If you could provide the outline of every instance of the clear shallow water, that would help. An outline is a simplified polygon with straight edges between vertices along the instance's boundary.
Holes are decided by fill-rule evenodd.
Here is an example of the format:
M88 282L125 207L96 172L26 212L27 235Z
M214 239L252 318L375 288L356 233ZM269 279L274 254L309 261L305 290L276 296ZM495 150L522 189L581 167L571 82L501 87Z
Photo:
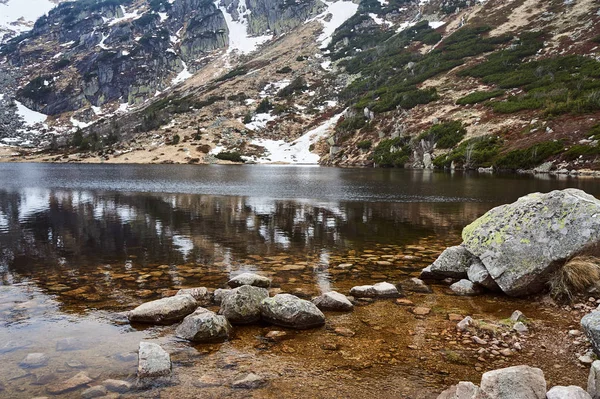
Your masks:
M221 287L231 275L247 270L259 271L272 277L275 287L309 297L330 289L346 291L352 286L386 280L397 282L414 275L448 245L460 242L461 228L495 205L510 202L530 192L577 187L599 197L600 182L589 179L449 174L423 171L246 166L136 166L0 164L0 359L7 366L0 378L5 397L28 397L44 394L46 380L62 380L83 369L99 381L105 378L134 378L136 361L131 355L141 339L154 339L173 351L214 350L215 356L248 355L248 348L240 349L260 333L252 327L239 331L239 347L192 348L173 341L169 328L135 328L118 322L115 314L179 288L196 286ZM48 365L34 370L21 368L18 363L31 352L43 352L49 356ZM65 338L78 338L74 349L59 350ZM341 263L355 264L350 270L336 268ZM304 354L300 360L322 355Z

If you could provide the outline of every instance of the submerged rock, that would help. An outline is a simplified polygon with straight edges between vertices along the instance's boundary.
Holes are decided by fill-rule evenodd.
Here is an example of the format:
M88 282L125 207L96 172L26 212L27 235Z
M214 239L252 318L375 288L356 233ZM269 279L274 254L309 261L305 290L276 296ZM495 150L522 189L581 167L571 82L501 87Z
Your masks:
M298 329L307 329L322 326L325 322L325 317L321 311L313 303L289 294L278 294L273 297L263 300L261 307L261 313L264 320L280 326Z
M146 342L140 342L139 347L138 378L141 379L164 377L170 376L171 372L171 364L170 355L161 347L158 344Z
M229 294L225 296L221 303L221 308L219 314L223 315L231 324L246 324L255 322L260 320L261 314L260 306L262 301L270 296L266 289L248 285L245 285L234 289Z
M107 389L103 386L102 385L98 385L87 389L82 392L81 395L82 399L89 399L101 397L105 397L108 393Z
M476 284L469 280L463 279L451 285L450 288L452 291L458 295L465 296L478 295L482 293L483 291L482 287Z
M229 280L227 284L231 287L234 288L244 285L249 285L264 288L269 288L271 284L271 280L269 278L252 273L243 273Z
M194 342L216 342L223 341L229 338L232 328L226 318L204 308L200 308L193 313L187 316L180 325L176 328L176 336Z
M132 385L130 382L121 380L108 379L104 381L103 381L102 385L108 390L112 392L123 393L127 392L132 389Z
M513 203L494 208L466 227L462 233L464 247L482 261L492 278L506 294L513 296L532 294L542 289L546 284L549 274L555 270L559 261L566 259L590 244L600 240L600 200L580 190L574 189L567 189L544 194L536 193L525 196Z
M171 324L179 321L194 311L198 306L196 301L190 294L184 294L160 299L142 304L128 313L128 319L132 322L160 324Z
M356 298L397 298L401 295L396 286L392 284L386 282L382 282L374 285L357 286L352 288L350 291L350 295Z
M481 379L480 390L482 396L497 399L512 399L516 398L523 399L546 399L546 383L542 369L521 365L490 371L483 374Z
M577 386L555 386L549 390L546 395L546 399L593 399L586 391L581 388Z
M464 246L455 246L445 249L440 255L432 264L421 271L421 278L428 279L437 279L442 280L446 278L461 279L467 278L467 272L473 261L474 257Z
M352 311L354 307L348 298L344 295L340 293L334 291L330 291L325 293L318 297L313 298L312 302L321 310L339 311Z
M18 364L24 368L36 368L45 366L48 362L48 357L43 353L30 353Z
M85 372L81 372L67 380L50 385L47 388L48 392L55 395L62 394L76 389L86 385L93 381Z

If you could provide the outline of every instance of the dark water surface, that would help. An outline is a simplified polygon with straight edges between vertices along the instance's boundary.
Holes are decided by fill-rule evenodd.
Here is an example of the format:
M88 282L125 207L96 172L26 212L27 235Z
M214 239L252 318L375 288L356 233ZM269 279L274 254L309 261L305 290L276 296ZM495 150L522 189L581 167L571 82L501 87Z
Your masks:
M398 397L417 397L414 392L425 378L432 391L423 391L422 397L428 397L443 384L473 375L473 367L436 375L434 358L403 367L401 355L392 378L376 365L348 372L348 393L333 390L342 367L317 348L309 353L310 343L331 340L326 331L307 332L296 338L297 349L270 348L266 356L275 363L264 362L264 348L255 349L256 337L264 333L267 326L237 328L237 340L221 345L195 347L173 340L170 327L135 328L120 322L115 314L185 286L222 287L231 276L244 271L258 271L271 277L277 289L308 297L333 289L345 292L354 285L385 281L398 282L415 275L447 246L459 243L462 228L492 207L532 192L576 187L600 197L600 181L579 178L473 175L398 170L255 166L178 166L0 164L0 361L5 365L0 375L0 397L22 397L45 396L48 383L64 380L84 369L98 383L107 378L134 379L137 361L135 354L139 340L157 340L174 355L177 385L192 395L247 397L223 387L201 390L192 381L203 373L218 372L224 379L236 377L218 365L233 356L240 365L236 372L246 371L243 358L268 364L262 373L274 373L282 378L255 395L269 398L273 389L317 397L322 393L342 397L361 397L354 383L365 380ZM459 307L457 312L508 313L513 303L502 299L489 305L447 296L443 288L436 287L435 294L421 299L445 307ZM298 367L306 362L331 366L331 381L311 384L327 372L312 368L298 377L285 377L286 367ZM33 369L18 365L28 353L45 352L49 364ZM355 312L356 318L390 314L396 305L375 304L371 314L364 307ZM348 347L368 354L374 340L369 337L348 343ZM355 328L368 323L328 314L328 320ZM409 338L384 328L380 339L387 344ZM417 329L414 318L402 314L394 323L408 323L406 329ZM183 397L176 387L169 387L161 395ZM398 378L403 388L395 391L384 384ZM80 390L63 396L80 397Z

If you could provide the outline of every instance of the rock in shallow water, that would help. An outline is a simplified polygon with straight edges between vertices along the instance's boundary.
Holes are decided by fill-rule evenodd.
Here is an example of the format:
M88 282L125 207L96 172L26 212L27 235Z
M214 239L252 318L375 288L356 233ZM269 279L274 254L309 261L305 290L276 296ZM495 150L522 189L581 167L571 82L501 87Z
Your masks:
M478 295L482 293L483 291L482 287L470 281L470 280L463 279L451 285L450 288L452 291L458 295L465 296Z
M181 324L176 328L176 336L194 342L218 342L228 339L232 329L231 325L225 317L203 308L200 308L193 313L185 318Z
M325 317L321 311L313 303L289 294L278 294L273 297L263 300L261 307L261 312L263 319L274 324L289 328L302 329L312 328L322 326L325 322Z
M271 280L269 278L252 273L243 273L237 276L236 276L227 282L230 287L235 288L244 285L249 285L264 288L269 288L271 284Z
M262 301L270 296L266 289L248 285L245 285L234 289L227 295L223 299L221 303L221 308L219 314L223 315L231 324L246 324L256 322L260 320L261 314L260 306Z
M497 284L491 276L483 264L479 259L475 259L472 263L467 272L468 279L472 282L482 286L492 291L501 291L500 287Z
M138 378L141 379L164 377L170 376L171 372L171 364L170 355L161 347L158 344L146 342L140 342L139 347Z
M127 392L132 388L132 384L130 382L121 380L108 379L102 382L103 386L107 388L108 390L112 392L123 393Z
M127 318L132 322L159 324L170 324L178 322L191 313L198 307L196 300L190 294L183 294L165 298L145 303L130 311Z
M525 196L513 203L497 207L491 210L465 228L462 233L465 248L480 259L492 277L503 291L508 295L517 296L535 293L544 288L549 274L554 270L556 261L568 258L589 244L600 240L600 200L578 189L567 189L544 194L536 193Z
M395 298L401 296L401 295L396 286L392 284L386 282L382 282L374 285L369 285L359 286L353 287L350 291L350 295L359 298Z
M256 374L251 373L246 376L242 378L235 381L231 384L232 388L243 389L254 389L260 387L266 383L266 379Z
M192 288L182 289L178 291L176 295L183 295L188 294L192 296L197 302L198 306L206 306L210 305L213 299L212 293L205 287L198 287Z
M592 399L590 395L586 391L581 388L577 386L555 386L547 392L546 397L548 399Z
M18 364L24 368L36 368L45 366L48 362L48 357L43 353L30 353Z
M421 278L426 279L437 279L441 280L446 278L461 279L467 278L467 272L474 259L473 255L468 250L462 246L453 246L455 247L450 247L443 251L434 263L424 269L421 273Z
M325 293L318 297L313 298L312 302L321 310L339 311L352 311L354 307L348 298L344 295L340 293L334 291L330 291Z

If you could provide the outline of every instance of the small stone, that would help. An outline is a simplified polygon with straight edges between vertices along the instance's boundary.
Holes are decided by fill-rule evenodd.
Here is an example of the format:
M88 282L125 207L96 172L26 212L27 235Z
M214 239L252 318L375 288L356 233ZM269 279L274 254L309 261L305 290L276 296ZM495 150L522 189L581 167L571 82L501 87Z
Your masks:
M108 390L112 392L123 393L127 392L132 388L132 384L131 383L127 381L111 379L107 379L102 383Z
M88 399L100 397L107 395L107 390L104 386L100 385L86 389L81 393L81 397L84 399Z
M466 316L465 318L458 323L457 324L457 329L460 331L465 331L471 326L474 324L474 320L469 316Z
M346 337L353 337L356 333L353 331L347 328L343 327L338 327L334 329L335 334Z
M506 348L501 350L500 349L500 354L503 356L507 357L512 356L513 353L511 349Z
M321 345L321 348L324 350L331 351L335 351L339 350L339 345L334 343L325 343Z
M231 385L232 388L241 389L255 389L265 384L266 383L266 379L260 376L253 373L250 373L244 377L233 382Z
M66 365L71 368L75 368L77 369L86 367L85 364L77 360L70 360L66 362Z
M487 345L488 343L487 341L480 338L476 336L472 336L474 337L471 337L472 341L477 344L482 345Z
M269 278L253 273L243 273L236 276L229 280L227 284L232 288L239 287L245 285L249 285L264 288L269 288L271 284L271 280Z
M412 301L404 298L398 298L400 299L396 299L396 304L403 306L413 306L414 304Z
M334 291L330 291L325 293L320 296L313 299L312 301L318 308L322 310L337 311L352 311L354 307L352 303L348 299L345 295Z
M513 330L521 334L528 332L528 328L525 324L521 322L518 322L513 325Z
M594 359L590 356L586 354L578 357L579 362L585 365L591 365L594 361Z
M80 372L71 378L65 381L56 383L52 385L48 386L48 392L55 395L64 393L70 391L74 390L88 384L93 381L85 372Z
M266 339L276 342L278 342L282 341L287 338L288 334L286 333L287 332L274 330L275 331L269 331L265 336Z
M515 310L510 317L510 319L511 321L516 323L517 322L526 320L525 316L524 315L521 311L517 310Z
M568 334L571 336L579 336L583 333L579 330L569 330Z
M450 288L453 292L458 295L465 296L480 295L483 291L482 287L470 281L470 280L463 279L451 285Z
M79 350L83 349L83 344L79 339L71 337L67 337L59 340L56 345L56 350L59 351L66 351Z
M412 309L412 313L416 315L424 316L429 314L431 311L431 309L426 307L416 307Z
M590 395L580 387L576 386L555 386L547 392L546 397L548 399L593 399Z
M464 319L464 317L463 315L450 313L449 315L448 313L448 319L449 321L453 321L458 322Z
M36 368L45 366L48 362L48 357L43 353L30 353L20 362L20 366L24 368Z

